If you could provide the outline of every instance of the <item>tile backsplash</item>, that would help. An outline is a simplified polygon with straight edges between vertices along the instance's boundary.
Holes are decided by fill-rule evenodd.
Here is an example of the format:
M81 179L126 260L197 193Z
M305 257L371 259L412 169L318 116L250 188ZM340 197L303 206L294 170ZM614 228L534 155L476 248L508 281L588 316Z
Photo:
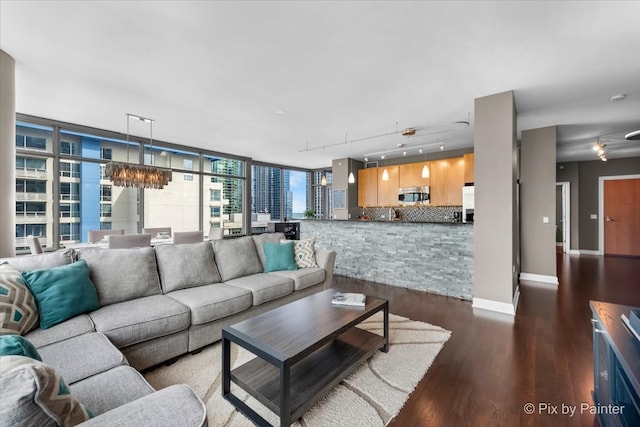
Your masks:
M367 217L373 221L389 221L389 216L396 216L396 212L400 214L400 221L405 222L456 222L454 219L454 213L459 212L461 219L462 210L462 206L405 206L407 207L385 208L379 207L363 208L361 216Z

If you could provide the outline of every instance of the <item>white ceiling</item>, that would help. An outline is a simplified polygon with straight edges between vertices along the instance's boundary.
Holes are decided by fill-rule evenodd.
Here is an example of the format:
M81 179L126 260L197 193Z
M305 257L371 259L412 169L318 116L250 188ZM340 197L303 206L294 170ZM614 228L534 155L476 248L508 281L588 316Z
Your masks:
M389 150L404 142L413 155L419 145L434 153L444 140L447 150L473 146L474 98L514 89L518 114L518 132L558 124L558 161L596 160L591 147L598 136L607 146L608 158L640 156L640 141L625 141L624 134L640 128L640 1L530 2L437 2L359 1L350 2L92 1L0 1L0 48L16 60L16 110L21 113L122 132L126 129L125 112L155 118L154 139L244 156L262 161L311 168L328 167L333 159ZM394 133L410 126L419 129L410 139ZM608 101L615 94L627 95L621 103ZM451 124L469 119L470 127ZM146 127L131 133L148 136Z

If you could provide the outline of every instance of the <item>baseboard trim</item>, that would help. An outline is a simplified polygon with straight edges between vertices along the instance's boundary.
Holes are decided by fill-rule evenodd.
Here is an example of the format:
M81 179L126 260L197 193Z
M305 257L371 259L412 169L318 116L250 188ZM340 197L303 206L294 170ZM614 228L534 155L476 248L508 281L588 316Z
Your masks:
M507 303L490 300L486 299L478 298L473 298L472 308L475 308L497 312L515 316L515 307L514 303ZM516 295L519 296L519 289ZM517 299L515 303L517 304Z
M580 250L572 249L570 249L567 253L571 255L580 255Z
M597 250L579 250L580 254L583 255L600 255L600 252Z
M562 247L563 245L563 243L561 242L556 242L556 247Z
M533 281L552 284L558 285L559 283L557 276L542 275L536 274L520 272L520 280L524 280Z

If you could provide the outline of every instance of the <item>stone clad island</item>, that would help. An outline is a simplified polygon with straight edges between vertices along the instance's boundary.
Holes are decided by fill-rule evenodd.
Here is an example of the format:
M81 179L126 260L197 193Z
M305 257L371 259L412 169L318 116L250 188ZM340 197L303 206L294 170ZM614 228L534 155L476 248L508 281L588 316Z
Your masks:
M473 298L474 257L473 224L445 222L421 223L387 221L329 220L303 220L300 228L302 239L315 237L318 247L331 247L336 253L335 273L340 275L469 300Z

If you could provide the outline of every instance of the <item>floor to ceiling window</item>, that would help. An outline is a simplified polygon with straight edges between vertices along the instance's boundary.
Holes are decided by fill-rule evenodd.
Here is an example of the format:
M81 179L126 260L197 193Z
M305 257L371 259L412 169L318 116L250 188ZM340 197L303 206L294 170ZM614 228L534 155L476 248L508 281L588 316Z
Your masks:
M326 191L316 199L311 191L312 172L277 166L252 165L252 182L248 185L245 159L157 141L136 137L124 139L122 134L22 115L18 115L16 131L16 249L19 253L28 251L26 235L38 236L43 247L53 249L72 243L86 242L89 229L124 229L126 234L137 233L143 227L171 227L176 231L202 230L205 236L211 227L222 227L226 236L265 231L266 226L245 230L245 224L259 222L254 216L263 214L274 220L302 218L304 211L318 203L326 205ZM148 164L172 169L172 181L162 189L157 190L115 186L105 174L105 165L111 161ZM251 202L251 220L245 217L248 196Z
M266 230L266 221L275 220L279 221L302 218L304 212L309 204L308 192L310 175L308 171L293 170L277 166L254 164L252 168L252 197L251 201L252 223L253 232L261 232Z

